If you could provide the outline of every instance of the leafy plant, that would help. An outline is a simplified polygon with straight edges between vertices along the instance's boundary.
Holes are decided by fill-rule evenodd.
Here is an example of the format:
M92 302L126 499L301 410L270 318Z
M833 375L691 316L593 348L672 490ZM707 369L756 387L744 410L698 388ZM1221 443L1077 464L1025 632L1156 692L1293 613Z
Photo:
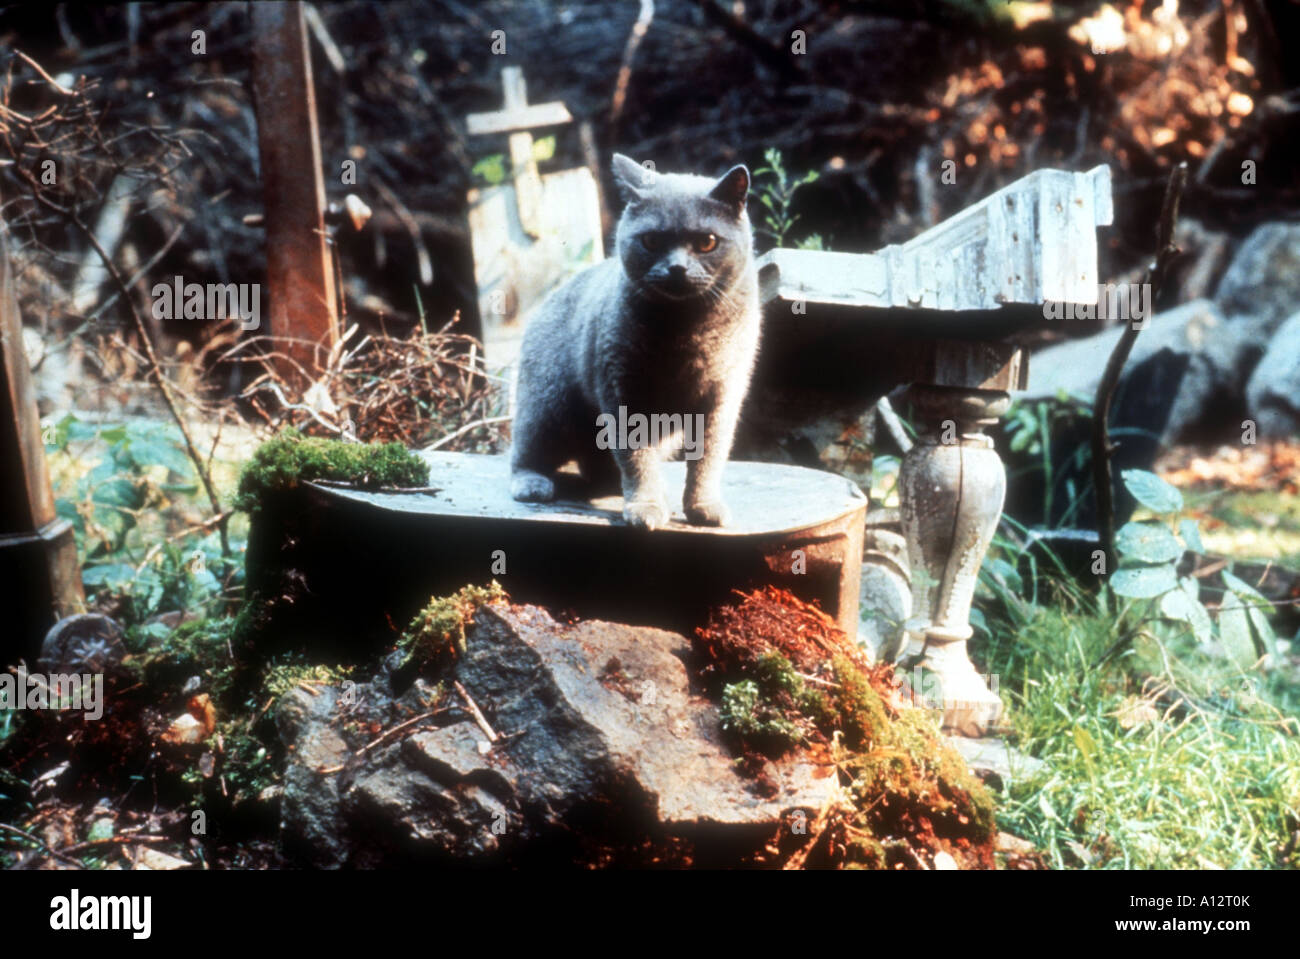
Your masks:
M191 500L198 491L191 462L186 454L182 437L174 425L150 420L133 420L112 424L88 423L70 414L45 429L44 437L55 485L57 513L72 523L83 562L82 581L90 593L112 592L123 597L118 609L130 625L161 611L184 609L196 614L209 610L223 599L226 589L238 586L244 573L239 555L225 553L212 523L193 527Z
M1242 669L1250 670L1261 656L1276 653L1276 637L1266 615L1274 609L1260 593L1227 570L1222 575L1229 594L1219 611L1217 629L1200 597L1200 584L1194 576L1178 577L1177 566L1185 551L1203 552L1198 526L1194 521L1178 517L1183 509L1183 497L1177 489L1154 474L1140 470L1124 470L1121 478L1137 502L1159 518L1128 523L1116 533L1116 549L1120 555L1120 566L1111 577L1110 588L1120 597L1157 602L1162 619L1186 624L1199 642L1209 643L1217 639L1226 654Z
M791 212L794 195L800 188L817 180L818 172L809 170L801 179L794 180L786 170L781 152L776 147L765 150L764 158L767 165L754 171L755 195L765 211L758 231L772 238L777 246L787 246L786 238L799 217ZM821 236L814 235L801 242L801 249L823 249ZM759 183L759 178L766 178L766 182Z
M508 155L499 153L486 156L477 161L471 169L472 174L491 186L496 186L505 182L511 176L508 167ZM532 156L533 162L540 163L553 159L557 145L555 135L538 138L533 142Z

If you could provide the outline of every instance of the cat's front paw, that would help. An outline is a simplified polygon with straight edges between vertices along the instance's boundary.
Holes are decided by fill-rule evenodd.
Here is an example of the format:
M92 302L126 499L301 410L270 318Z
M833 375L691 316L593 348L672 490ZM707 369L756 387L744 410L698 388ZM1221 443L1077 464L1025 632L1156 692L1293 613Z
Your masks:
M515 500L523 502L549 502L555 499L555 487L553 482L550 478L538 473L530 471L520 471L513 476L511 482L511 494Z
M721 500L684 505L684 511L688 522L694 525L707 526L725 526L729 522L730 516L729 510Z
M670 514L666 504L654 501L626 502L623 511L624 520L629 526L651 530L662 527L667 524Z

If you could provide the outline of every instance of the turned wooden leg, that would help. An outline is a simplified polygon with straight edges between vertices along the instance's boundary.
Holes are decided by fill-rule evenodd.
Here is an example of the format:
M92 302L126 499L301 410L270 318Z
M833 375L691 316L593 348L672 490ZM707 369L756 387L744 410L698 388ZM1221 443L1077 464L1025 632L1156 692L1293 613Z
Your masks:
M913 614L906 624L908 644L902 663L922 704L943 709L943 726L949 731L971 736L983 735L998 723L1003 704L969 660L966 646L972 632L968 617L978 572L1000 518L1006 487L1005 469L989 437L980 432L1010 405L1006 392L917 385L908 390L922 434L901 462L899 482L903 524L912 576Z

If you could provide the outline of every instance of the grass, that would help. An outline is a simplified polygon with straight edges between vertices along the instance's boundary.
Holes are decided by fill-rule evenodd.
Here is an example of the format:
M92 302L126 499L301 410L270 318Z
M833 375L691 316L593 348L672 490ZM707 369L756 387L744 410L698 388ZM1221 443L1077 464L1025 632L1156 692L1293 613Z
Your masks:
M1208 514L1202 525L1202 538L1209 552L1266 560L1271 559L1286 568L1300 572L1300 498L1275 491L1220 490L1188 497L1189 506Z
M1293 837L1300 828L1300 744L1294 719L1288 720L1276 703L1294 706L1284 691L1197 651L1181 635L1149 629L1114 654L1125 617L1105 617L1090 608L1091 600L1065 590L1058 601L1025 607L1013 617L989 613L992 639L982 647L984 668L998 675L1020 749L1047 762L1045 771L1006 787L997 802L1000 827L1035 843L1057 868L1271 868L1300 865Z

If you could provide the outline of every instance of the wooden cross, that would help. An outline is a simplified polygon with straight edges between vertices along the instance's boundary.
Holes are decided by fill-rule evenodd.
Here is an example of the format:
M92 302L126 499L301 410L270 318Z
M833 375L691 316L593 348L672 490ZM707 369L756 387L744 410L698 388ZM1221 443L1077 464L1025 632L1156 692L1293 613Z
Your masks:
M529 105L522 68L508 66L502 70L502 82L504 93L504 109L500 111L467 115L467 128L471 135L509 133L509 151L512 180L515 186L520 222L527 234L535 239L542 236L541 200L542 186L533 152L534 142L529 130L540 127L562 125L573 121L564 103L558 101Z
M532 311L572 273L603 259L602 216L597 176L588 166L539 175L530 129L568 123L573 120L563 102L528 104L523 72L519 67L507 67L502 70L505 110L467 116L467 130L474 135L509 133L510 178L503 185L472 189L467 198L485 360L489 373L511 382L525 326Z

